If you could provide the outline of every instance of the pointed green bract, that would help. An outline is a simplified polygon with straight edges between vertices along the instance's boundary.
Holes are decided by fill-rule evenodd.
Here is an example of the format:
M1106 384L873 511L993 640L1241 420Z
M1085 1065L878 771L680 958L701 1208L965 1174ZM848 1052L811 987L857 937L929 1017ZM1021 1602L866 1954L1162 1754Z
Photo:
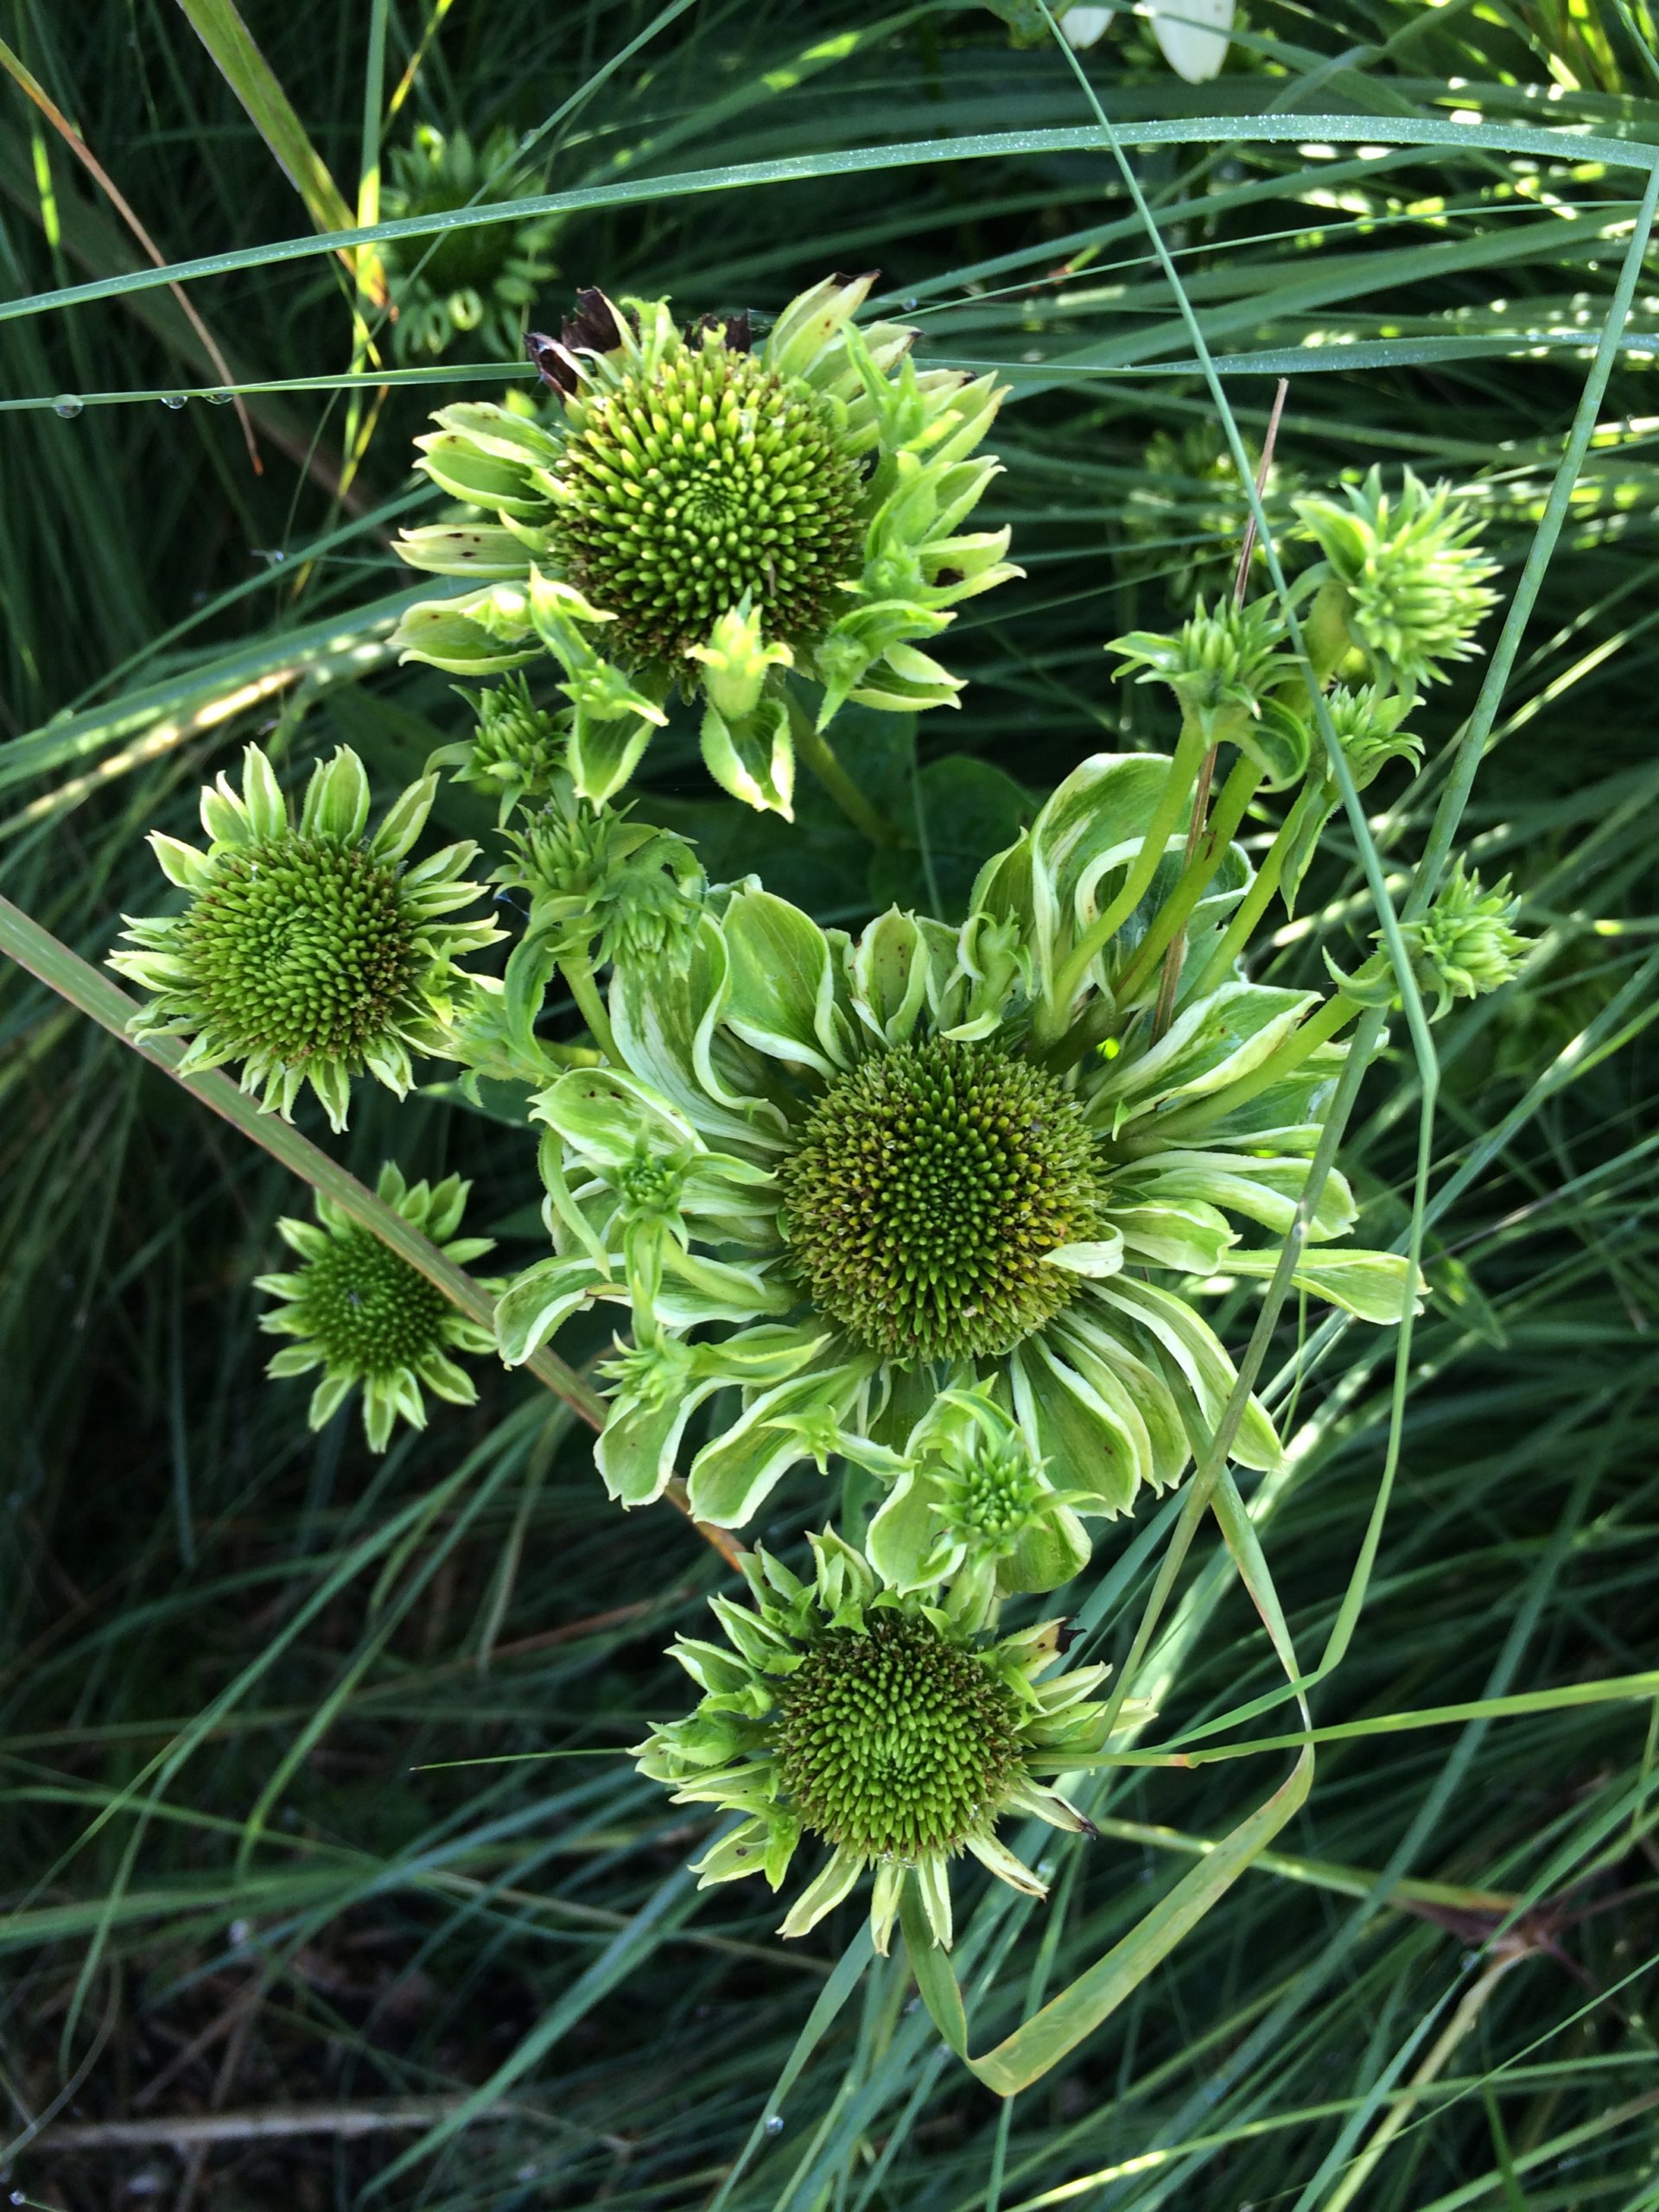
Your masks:
M463 876L478 848L469 841L452 845L411 868L404 865L429 814L438 780L431 774L402 793L371 836L368 779L355 753L344 747L311 772L296 826L265 754L248 746L239 794L223 775L201 794L201 818L211 842L206 854L168 837L155 841L162 870L188 894L181 913L128 920L128 947L111 956L111 965L153 995L133 1033L190 1039L181 1071L240 1062L242 1089L261 1094L263 1106L289 1117L308 1080L337 1131L346 1127L351 1077L365 1071L403 1096L413 1083L412 1054L449 1051L446 1028L465 976L456 960L500 937L491 922L444 923L437 918L476 903L484 887Z

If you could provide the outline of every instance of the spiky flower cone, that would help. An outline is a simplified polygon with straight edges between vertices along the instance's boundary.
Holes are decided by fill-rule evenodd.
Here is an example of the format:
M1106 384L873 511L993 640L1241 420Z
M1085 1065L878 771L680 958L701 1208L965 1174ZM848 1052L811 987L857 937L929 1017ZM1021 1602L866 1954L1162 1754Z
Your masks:
M657 1728L636 1752L641 1771L671 1786L676 1802L711 1803L746 1817L697 1863L702 1886L760 1874L779 1889L799 1844L810 1837L830 1847L831 1856L781 1923L782 1935L804 1936L874 1868L870 1916L878 1950L886 1951L907 1888L914 1884L931 1942L948 1948L952 1936L950 1863L967 1853L1014 1889L1041 1897L1046 1885L996 1838L997 1823L1014 1814L1033 1815L1061 1830L1089 1831L1088 1821L1041 1779L1103 1742L1104 1707L1088 1698L1109 1671L1101 1664L1052 1674L1060 1652L1055 1622L990 1643L953 1623L948 1611L884 1588L866 1559L832 1531L811 1537L815 1573L807 1583L762 1549L742 1560L753 1610L720 1598L711 1601L730 1646L680 1638L672 1652L706 1694L690 1717Z
M223 776L201 793L201 819L210 841L207 852L158 831L149 839L163 873L188 895L181 913L127 919L130 948L111 955L111 965L154 995L134 1033L189 1038L181 1073L240 1061L242 1089L261 1094L263 1106L289 1117L308 1080L337 1130L346 1127L351 1077L365 1071L403 1096L412 1083L411 1052L445 1052L460 955L491 944L501 934L490 922L442 923L436 918L476 902L484 887L462 877L478 848L470 840L453 844L412 868L404 864L424 825L438 786L435 773L405 789L371 836L368 779L356 754L343 747L310 776L296 824L264 753L246 747L241 792Z
M672 692L702 702L703 758L722 787L755 806L790 811L793 766L786 671L814 689L819 729L849 700L907 712L953 702L962 683L918 647L947 627L957 604L1017 573L1005 560L1009 533L962 531L998 466L976 454L1003 394L992 378L913 367L909 328L852 323L874 278L829 279L794 300L757 345L744 315L679 327L664 301L612 301L590 289L557 340L533 335L528 343L560 406L544 426L476 402L442 410L421 463L438 485L486 518L405 532L400 550L413 566L477 581L478 590L410 609L397 633L407 655L466 675L507 668L551 652L566 675L572 772L582 797L601 802L626 782Z
M260 1319L262 1330L296 1340L274 1355L266 1371L275 1379L323 1370L309 1403L308 1426L321 1428L354 1389L362 1389L365 1430L372 1450L384 1452L398 1417L417 1427L426 1425L423 1389L458 1405L474 1402L475 1385L449 1355L454 1350L478 1355L493 1349L492 1332L457 1311L423 1274L320 1193L315 1223L284 1217L277 1230L302 1262L296 1270L258 1276L254 1286L281 1302ZM386 1162L378 1179L378 1195L461 1267L493 1249L493 1239L456 1236L471 1185L454 1176L410 1186L395 1163Z

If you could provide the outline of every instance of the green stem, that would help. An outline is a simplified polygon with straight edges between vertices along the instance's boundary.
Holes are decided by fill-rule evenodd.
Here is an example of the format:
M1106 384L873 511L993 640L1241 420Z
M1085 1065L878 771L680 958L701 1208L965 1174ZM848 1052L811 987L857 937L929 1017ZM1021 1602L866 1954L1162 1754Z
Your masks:
M1338 992L1249 1075L1166 1118L1157 1119L1135 1143L1135 1152L1160 1150L1214 1125L1285 1078L1360 1013L1359 1004Z
M1206 746L1205 735L1193 721L1185 720L1154 817L1118 895L1078 940L1051 982L1033 1028L1039 1044L1055 1042L1065 1027L1070 1007L1091 963L1135 910L1150 884L1188 801Z
M1199 996L1215 988L1243 950L1255 929L1278 891L1286 860L1299 832L1306 810L1314 804L1311 788L1306 785L1288 810L1251 886L1232 917L1196 988Z
M0 897L0 950L189 1092L345 1212L425 1276L458 1310L493 1333L494 1305L488 1294L408 1221L286 1122L264 1112L219 1070L180 1077L176 1069L186 1046L175 1039L156 1037L137 1043L127 1026L141 1011L137 1003L9 901ZM581 1376L550 1351L542 1350L526 1363L537 1378L566 1401L596 1430L604 1424L604 1403Z
M1193 861L1160 912L1156 920L1115 990L1120 1005L1128 1004L1166 950L1185 930L1193 910L1213 879L1261 782L1262 770L1249 756L1240 754L1224 783L1210 823L1201 839Z
M817 729L798 698L791 693L787 696L791 734L797 753L842 811L873 843L889 847L899 842L893 825L880 813L844 768L825 737Z
M605 1005L595 982L592 963L586 954L574 954L560 960L559 969L589 1030L607 1060L613 1065L622 1065Z

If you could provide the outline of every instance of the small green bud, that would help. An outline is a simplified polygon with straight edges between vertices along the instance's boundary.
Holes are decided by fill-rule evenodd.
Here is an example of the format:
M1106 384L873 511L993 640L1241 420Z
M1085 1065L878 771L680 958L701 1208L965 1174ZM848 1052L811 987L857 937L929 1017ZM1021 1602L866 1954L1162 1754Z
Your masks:
M557 218L541 216L388 240L383 250L396 316L392 341L397 359L442 354L461 334L477 334L479 352L509 357L520 349L529 303L555 270L547 251L557 229ZM531 197L546 189L545 172L520 162L513 130L501 125L476 149L466 131L421 125L408 145L391 149L380 213L386 221L443 214L473 207Z
M1447 1011L1453 999L1474 999L1499 988L1516 974L1530 948L1530 941L1509 926L1520 908L1520 899L1508 897L1510 878L1506 876L1489 892L1484 890L1478 874L1466 874L1460 860L1426 916L1404 929L1419 988L1436 994L1435 1019Z
M1120 657L1119 679L1138 669L1137 683L1164 683L1177 694L1185 719L1196 723L1210 743L1245 741L1270 704L1270 696L1294 669L1294 657L1284 648L1284 619L1273 601L1263 598L1238 607L1223 601L1211 612L1200 599L1194 613L1176 633L1132 632L1110 642L1106 650Z
M1325 556L1298 586L1316 594L1306 624L1309 650L1320 673L1338 671L1350 652L1358 652L1382 675L1407 690L1446 677L1444 664L1473 656L1472 633L1497 600L1488 582L1497 566L1474 545L1481 524L1444 482L1430 490L1408 468L1398 494L1383 490L1380 468L1372 468L1361 486L1345 486L1346 505L1323 497L1296 500L1294 511Z

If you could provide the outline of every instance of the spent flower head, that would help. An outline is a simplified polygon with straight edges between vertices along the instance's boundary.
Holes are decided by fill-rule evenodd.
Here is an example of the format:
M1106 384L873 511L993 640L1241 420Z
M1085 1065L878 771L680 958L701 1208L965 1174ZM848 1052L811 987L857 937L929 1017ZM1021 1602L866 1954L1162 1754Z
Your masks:
M464 334L475 336L480 351L503 359L516 354L522 342L530 302L555 269L547 251L558 226L556 217L538 216L389 240L383 248L395 308L394 349L400 361L418 354L437 356ZM498 126L478 149L464 130L420 125L407 145L391 149L380 213L385 221L436 215L535 195L545 189L545 173L519 162L518 141L510 127Z
M1497 599L1489 582L1498 568L1477 545L1481 522L1444 482L1429 489L1408 467L1398 493L1384 489L1381 469L1373 467L1361 485L1344 485L1345 501L1314 496L1296 500L1295 512L1325 556L1299 582L1298 591L1315 594L1306 628L1310 652L1321 671L1339 671L1350 653L1360 653L1376 675L1407 690L1446 677L1446 664L1474 656L1473 633Z
M474 1402L476 1387L449 1354L492 1351L493 1333L457 1310L424 1274L321 1193L317 1194L315 1222L283 1217L278 1233L300 1259L296 1270L258 1276L254 1286L281 1302L260 1319L262 1330L296 1340L273 1355L266 1372L276 1379L323 1370L309 1402L308 1427L322 1427L355 1388L362 1388L364 1425L372 1450L384 1452L398 1417L417 1428L426 1425L423 1389L458 1405ZM381 1168L377 1194L460 1267L493 1249L493 1239L456 1236L471 1185L455 1176L409 1185L395 1162Z
M1125 822L1141 822L1167 772L1154 758L1102 756L1073 772L1015 847L988 865L962 927L890 911L852 941L753 884L710 892L680 963L635 962L617 969L608 1012L620 1065L570 1067L534 1099L554 1253L518 1278L497 1309L503 1352L519 1362L572 1313L597 1301L629 1306L635 1344L619 1361L597 1463L613 1494L631 1506L660 1495L696 1408L722 1387L739 1391L742 1411L691 1459L690 1499L700 1518L741 1527L791 1464L840 1450L899 1480L914 1427L939 1392L986 1384L1023 1440L1023 1464L1064 1493L1067 1512L1111 1516L1179 1478L1236 1380L1226 1353L1181 1286L1230 1265L1249 1270L1229 1216L1282 1231L1295 1218L1322 1103L1343 1063L1339 1045L1296 1058L1284 1081L1233 1101L1316 1005L1315 996L1227 979L1211 991L1194 988L1245 874L1241 855L1190 919L1186 999L1160 1042L1128 1010L1112 1057L1086 1051L1061 1062L1033 1050L1033 999L1128 865ZM1074 1013L1091 1020L1145 931L1145 911L1091 961ZM1346 1255L1376 1319L1405 1295L1389 1255ZM1274 1465L1279 1446L1264 1412L1250 1402L1234 1451L1247 1465ZM1345 1184L1332 1176L1312 1223L1316 1242L1340 1236L1354 1212ZM1352 1304L1311 1255L1297 1281ZM1075 1539L1043 1553L1055 1583L1076 1569ZM1179 848L1151 894L1164 896L1179 871Z
M406 788L369 835L370 790L360 760L345 747L312 770L296 823L264 753L246 747L239 793L223 774L200 794L207 851L157 831L149 839L163 873L188 895L181 913L127 919L130 948L111 955L111 965L155 995L134 1027L137 1037L162 1034L190 1039L179 1073L241 1061L243 1090L262 1092L262 1106L288 1117L308 1080L337 1131L346 1124L351 1077L365 1071L403 1096L412 1084L411 1052L447 1053L460 956L493 943L501 933L490 922L443 923L437 918L475 903L484 887L463 877L478 849L471 840L453 843L414 866L404 865L426 823L438 785L435 772Z
M759 1873L777 1891L803 1840L828 1846L830 1856L780 1923L785 1936L804 1936L874 1869L870 1916L877 1948L885 1954L908 1892L931 1942L948 1948L953 1934L950 1864L966 1853L1019 1891L1041 1897L1046 1885L996 1838L1000 1821L1032 1815L1064 1831L1091 1833L1085 1819L1047 1783L1071 1759L1100 1749L1106 1708L1090 1697L1109 1670L1096 1664L1058 1673L1060 1624L1050 1622L993 1643L964 1628L940 1606L884 1588L867 1560L831 1530L811 1538L815 1572L805 1582L762 1549L742 1559L753 1605L712 1599L728 1643L680 1638L672 1652L705 1694L688 1718L657 1727L635 1752L642 1772L671 1787L676 1803L709 1803L743 1816L696 1864L702 1887Z
M963 530L999 465L976 454L1003 393L994 378L912 364L912 329L879 322L861 333L852 320L874 278L830 278L796 298L759 340L745 314L680 326L664 300L613 302L587 289L557 339L533 334L528 346L558 401L551 421L531 423L499 407L466 402L442 410L422 444L425 473L486 519L407 531L400 550L415 567L474 580L479 589L411 609L397 632L406 654L464 674L512 666L547 652L563 664L576 714L570 766L582 795L599 802L627 781L672 692L702 703L704 760L722 787L755 806L790 811L793 752L785 671L816 690L820 729L849 700L903 712L953 702L963 683L920 649L948 626L957 604L1017 573L1005 560L1009 532Z

